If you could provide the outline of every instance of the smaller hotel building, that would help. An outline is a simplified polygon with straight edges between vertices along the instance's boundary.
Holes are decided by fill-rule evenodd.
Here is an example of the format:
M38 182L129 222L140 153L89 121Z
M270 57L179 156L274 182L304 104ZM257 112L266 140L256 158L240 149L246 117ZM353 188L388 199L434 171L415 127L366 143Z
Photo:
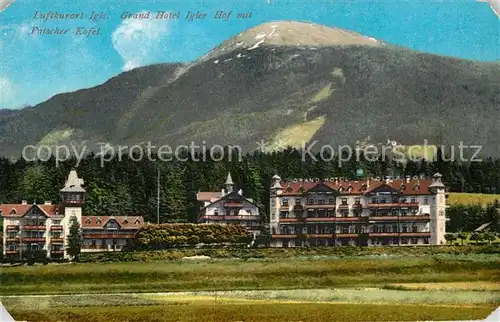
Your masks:
M278 175L274 175L270 190L270 227L272 238L271 246L276 247L317 246L340 246L344 245L359 246L386 245L440 245L445 243L446 205L446 194L441 174L437 173L432 179L421 177L410 177L393 179L389 177L384 180L380 178L350 181L339 178L283 181Z
M242 190L234 191L234 183L229 172L225 184L225 189L222 189L221 192L198 192L197 196L197 200L203 203L198 223L238 224L246 228L249 232L255 236L260 234L261 228L258 206L250 199L243 196Z
M11 256L15 258L22 258L22 252L29 250L46 250L48 258L69 258L66 250L68 237L72 218L76 218L80 226L83 239L81 252L120 250L126 245L131 243L139 229L144 223L143 218L138 216L121 216L117 217L95 216L82 216L82 210L86 197L86 192L83 186L84 182L78 176L75 170L71 170L65 185L60 191L62 203L54 206L49 200L42 205L34 204L28 204L25 200L20 204L0 204L0 214L4 219L3 232L3 250L4 256Z

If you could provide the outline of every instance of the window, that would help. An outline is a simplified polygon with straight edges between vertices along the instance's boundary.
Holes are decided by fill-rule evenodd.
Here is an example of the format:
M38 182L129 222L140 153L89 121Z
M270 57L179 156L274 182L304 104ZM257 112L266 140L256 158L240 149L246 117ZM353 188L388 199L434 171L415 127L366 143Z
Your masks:
M300 187L298 190L299 193L304 193L306 191L304 187Z
M408 231L407 226L405 225L402 226L402 231L403 233L407 233Z
M395 233L399 232L398 231L398 225L394 224L393 226L392 224L392 231Z
M219 215L219 210L217 209L214 210L214 215L217 216Z
M403 198L400 199L401 204L402 203L406 203L407 199L403 197Z
M91 219L89 218L86 219L86 224L90 224L91 223Z
M341 186L338 190L340 191L338 192L343 192L344 190L345 189Z
M349 191L347 192L351 192L353 189L352 185L351 187L350 185L347 190Z
M14 209L12 209L10 213L10 215L16 215L16 210Z
M288 199L283 199L282 202L283 207L284 206L288 206L289 204L288 203Z
M386 199L384 199L386 198L382 199L381 198L380 203L385 204L386 203Z
M96 224L101 224L101 219L99 218L96 219Z
M128 224L128 220L126 219L124 220L123 221L124 226L125 225Z
M378 199L376 198L372 198L372 203L376 204L377 202L378 204Z
M355 197L355 204L358 205L359 205L361 200L358 196L356 199Z
M417 231L418 233L418 229L417 225L414 224L412 227L412 232L416 233Z
M416 198L414 197L411 198L411 203L416 203Z
M289 193L293 191L293 190L289 185L286 190L287 193Z
M344 234L348 234L349 232L349 230L347 226L343 226L342 229L342 233Z
M329 198L329 203L330 205L335 204L335 198Z
M374 233L378 233L379 231L379 226L377 225L373 225L373 231Z
M140 220L138 219L134 222L136 225L140 224Z
M314 204L314 200L312 198L308 198L307 200L307 204L309 205L313 205Z
M429 204L428 197L425 197L423 203L424 205L428 205Z
M295 201L295 205L301 205L302 203L302 202L301 198L296 198Z
M226 209L226 216L230 216L231 214L230 209Z
M60 225L61 224L61 220L52 220L54 225Z
M341 199L342 205L347 205L347 198L343 198Z
M325 200L318 200L318 204L320 205L324 205L325 204Z

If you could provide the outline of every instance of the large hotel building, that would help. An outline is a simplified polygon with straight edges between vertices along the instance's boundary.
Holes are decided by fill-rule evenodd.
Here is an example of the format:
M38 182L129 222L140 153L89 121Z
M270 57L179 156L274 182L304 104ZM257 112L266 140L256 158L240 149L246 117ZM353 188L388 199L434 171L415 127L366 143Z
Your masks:
M432 179L420 177L407 177L402 179L380 178L351 181L346 181L341 178L334 178L326 180L317 179L282 181L278 175L274 175L270 190L270 227L272 238L272 247L318 246L338 246L345 245L360 246L383 245L439 245L445 243L446 205L446 194L441 175L437 172Z
M72 218L76 218L80 226L82 241L81 252L112 251L118 251L131 244L140 228L144 223L143 217L137 216L83 216L82 209L86 199L86 192L83 186L84 182L78 176L75 170L71 170L65 185L60 191L62 203L57 205L48 201L43 204L29 204L25 201L19 204L0 204L0 214L3 218L3 255L14 258L22 258L24 251L46 250L48 258L69 258L66 250L68 237Z

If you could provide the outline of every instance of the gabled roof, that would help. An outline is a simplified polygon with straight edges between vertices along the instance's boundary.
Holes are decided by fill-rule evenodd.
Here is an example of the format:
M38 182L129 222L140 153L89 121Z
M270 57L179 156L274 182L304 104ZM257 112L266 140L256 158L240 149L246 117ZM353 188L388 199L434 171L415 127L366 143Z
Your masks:
M257 206L253 201L246 198L241 195L238 192L234 191L222 197L201 208L201 211L214 204L218 202L224 201L235 202L247 202L257 207Z
M141 228L144 224L144 218L141 216L82 216L82 229L103 229L110 220L115 220L119 225L121 229L137 229Z
M400 190L388 184L384 183L377 186L376 186L369 190L364 193L366 194L399 194Z
M337 191L342 195L362 195L383 185L388 186L398 191L403 195L430 195L429 187L432 183L432 179L412 179L408 182L404 179L397 179L387 182L384 180L364 179L366 180L344 181L340 181L334 182L330 181L308 182L302 182L282 181L280 183L283 188L283 192L282 196L291 196L304 195L299 190L302 186L306 193L315 187L320 183L332 189Z
M42 211L46 216L51 217L58 215L64 215L64 206L60 205L49 205L19 204L4 204L0 206L0 215L6 217L22 217L28 213L32 208L32 207L36 207ZM14 209L15 213L12 213Z
M211 200L215 199L219 199L221 196L221 192L198 192L197 195L197 199L198 201L202 201L211 202Z
M331 193L338 194L338 191L326 185L322 182L318 183L313 187L311 188L306 192L313 193Z

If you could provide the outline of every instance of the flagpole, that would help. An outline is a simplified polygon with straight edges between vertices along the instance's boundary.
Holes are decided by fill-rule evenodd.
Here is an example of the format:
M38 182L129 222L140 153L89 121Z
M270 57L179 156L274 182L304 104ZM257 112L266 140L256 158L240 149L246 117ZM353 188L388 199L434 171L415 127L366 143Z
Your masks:
M160 210L160 170L158 167L157 172L157 224L161 223L160 222L159 216Z

